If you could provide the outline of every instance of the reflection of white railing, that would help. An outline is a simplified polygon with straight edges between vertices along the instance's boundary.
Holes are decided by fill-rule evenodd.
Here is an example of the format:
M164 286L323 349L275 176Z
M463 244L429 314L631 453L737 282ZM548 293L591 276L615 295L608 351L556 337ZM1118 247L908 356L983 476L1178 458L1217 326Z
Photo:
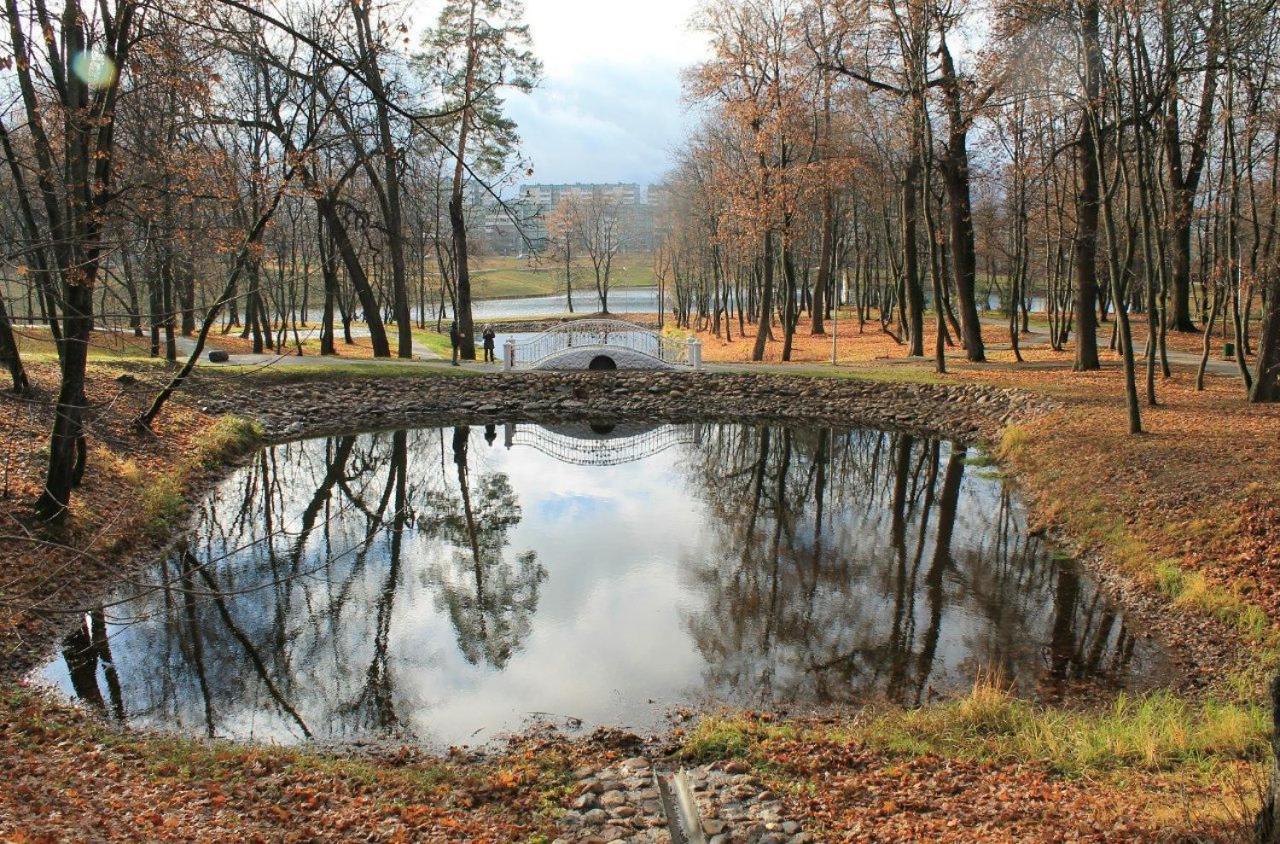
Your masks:
M582 436L551 430L541 425L507 423L505 433L505 447L528 446L563 463L582 466L614 466L638 461L658 454L678 445L692 445L701 443L701 425L664 425L643 430L638 433L613 436L606 434L589 434L584 431Z
M671 365L690 366L698 362L690 360L690 343L683 339L674 338L633 323L617 320L590 319L564 322L523 341L508 340L506 352L510 366L530 367L566 350L577 348L625 349Z

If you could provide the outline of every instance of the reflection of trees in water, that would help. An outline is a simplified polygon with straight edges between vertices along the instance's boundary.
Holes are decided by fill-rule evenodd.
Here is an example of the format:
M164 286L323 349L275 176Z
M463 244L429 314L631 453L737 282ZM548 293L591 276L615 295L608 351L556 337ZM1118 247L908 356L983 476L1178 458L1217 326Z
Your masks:
M520 521L520 509L506 475L484 474L472 489L465 441L448 453L441 431L395 432L282 445L265 451L219 491L198 504L189 538L156 569L155 586L111 613L114 623L156 616L164 626L131 638L130 680L123 690L111 661L103 612L96 612L65 643L64 652L75 692L81 698L105 709L97 674L101 664L116 717L144 716L181 726L198 717L202 733L245 732L245 725L222 723L258 711L273 712L276 724L258 716L264 730L298 735L387 732L402 726L405 708L424 709L429 703L402 700L395 681L396 660L391 657L392 624L407 565L417 566L418 579L438 592L436 602L447 607L467 659L503 665L528 632L544 573L530 552L517 557L514 567L503 560L507 532ZM439 556L465 565L471 578L466 584L448 575L449 562L422 565ZM456 476L461 490L450 488L449 476Z
M483 662L502 669L530 631L541 584L547 575L532 550L515 556L514 566L504 559L509 530L521 521L521 510L507 474L498 473L482 474L473 491L468 462L470 431L465 425L453 428L452 448L458 490L443 490L429 494L427 512L419 522L422 531L447 541L454 549L448 560L440 560L428 576L436 591L438 607L446 609L457 633L460 650L471 664Z
M692 576L706 600L705 609L687 614L685 622L706 661L708 691L756 700L853 701L880 694L905 703L918 703L987 669L998 671L1029 691L1037 681L1047 693L1068 679L1129 670L1135 641L1100 593L1079 580L1073 567L1056 560L1032 537L1002 485L966 476L966 449L902 435L867 432L795 431L764 426L715 428L692 456L696 487L714 515L708 527L723 553L691 564Z
M63 645L63 654L74 690L79 698L101 712L107 713L107 704L98 685L97 672L101 664L111 703L111 715L119 721L126 717L119 677L112 658L106 627L104 612L99 608L81 619L80 626L65 638Z
M188 542L156 569L157 588L108 613L114 626L134 615L150 615L159 622L129 638L122 671L115 672L104 613L91 614L64 647L75 693L117 717L140 717L211 735L336 736L402 730L433 705L414 696L446 693L402 680L454 651L447 632L419 647L395 642L397 618L411 616L426 594L450 625L461 657L472 666L506 668L529 635L547 573L532 552L517 553L508 546L523 513L508 475L486 470L480 431L457 429L348 436L270 448L199 506ZM845 701L883 695L911 704L967 682L981 669L999 670L1025 688L1053 692L1073 678L1131 673L1145 654L1100 594L1028 536L1020 510L998 482L984 480L967 467L964 448L905 435L702 424L696 445L682 446L681 469L709 514L682 571L701 600L698 610L684 610L684 624L704 659L706 691L739 699Z

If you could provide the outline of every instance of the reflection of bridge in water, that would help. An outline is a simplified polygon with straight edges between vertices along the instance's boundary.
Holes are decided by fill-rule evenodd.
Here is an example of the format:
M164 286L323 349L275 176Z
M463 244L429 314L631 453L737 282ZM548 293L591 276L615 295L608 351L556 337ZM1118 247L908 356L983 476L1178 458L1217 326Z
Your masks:
M614 466L639 461L663 452L675 446L702 444L703 426L698 424L686 425L631 423L583 423L545 426L529 423L509 423L505 424L504 441L505 447L524 446L533 448L563 463L582 466Z

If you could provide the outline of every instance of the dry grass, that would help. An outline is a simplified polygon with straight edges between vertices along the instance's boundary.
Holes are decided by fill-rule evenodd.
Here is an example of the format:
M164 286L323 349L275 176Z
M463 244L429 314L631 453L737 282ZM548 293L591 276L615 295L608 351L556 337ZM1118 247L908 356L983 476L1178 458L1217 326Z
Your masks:
M858 840L1002 841L1121 840L1129 841L1226 840L1249 827L1265 772L1267 716L1256 708L1214 704L1191 705L1165 692L1138 699L1120 698L1111 707L1089 712L1035 706L1014 697L996 683L978 682L970 694L955 701L912 710L893 708L865 711L858 717L779 721L750 714L704 719L682 741L681 757L704 762L732 758L744 760L810 819L825 821L825 830Z

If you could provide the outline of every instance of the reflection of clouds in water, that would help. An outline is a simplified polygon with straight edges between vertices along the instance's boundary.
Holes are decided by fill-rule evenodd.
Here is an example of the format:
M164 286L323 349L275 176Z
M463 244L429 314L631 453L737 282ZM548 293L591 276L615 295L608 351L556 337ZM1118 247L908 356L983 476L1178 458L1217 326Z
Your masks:
M415 736L454 742L518 727L533 710L639 727L655 723L651 699L672 705L712 694L747 703L769 688L778 700L847 700L885 693L906 699L968 684L976 668L1004 662L1027 688L1044 679L1043 649L1064 635L1065 674L1094 670L1080 661L1094 646L1110 659L1120 646L1118 628L1104 631L1092 586L1068 578L1026 534L1021 512L994 480L966 470L954 499L950 556L935 553L949 465L950 449L870 431L824 438L800 429L762 439L758 428L703 425L703 445L679 445L640 461L604 468L565 464L531 447L485 443L483 427L419 431L292 443L269 450L203 501L193 552L201 561L232 556L210 566L235 631L207 598L194 602L194 627L173 594L144 596L119 614L146 609L149 622L112 628L126 711L135 723L295 740L300 730L276 698L283 698L317 736L356 736L391 718ZM67 667L58 660L44 675L68 688ZM271 524L288 533L245 548ZM405 528L396 536L393 515L403 494ZM823 515L817 518L817 478L823 478ZM891 506L900 487L901 514Z

